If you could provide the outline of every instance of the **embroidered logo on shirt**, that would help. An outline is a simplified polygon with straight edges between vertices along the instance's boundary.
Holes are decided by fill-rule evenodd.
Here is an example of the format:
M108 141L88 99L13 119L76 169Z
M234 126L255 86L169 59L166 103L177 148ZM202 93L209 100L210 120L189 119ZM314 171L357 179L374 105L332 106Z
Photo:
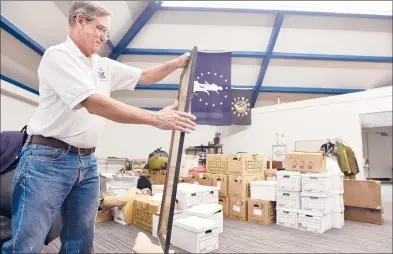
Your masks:
M98 77L102 80L106 80L106 77L104 72L100 67L97 71L98 75Z

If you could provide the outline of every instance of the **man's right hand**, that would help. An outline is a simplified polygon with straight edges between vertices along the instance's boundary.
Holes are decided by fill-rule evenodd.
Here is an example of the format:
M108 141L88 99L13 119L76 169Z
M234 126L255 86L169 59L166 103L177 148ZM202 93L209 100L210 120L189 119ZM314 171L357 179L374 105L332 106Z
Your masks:
M187 113L178 111L171 109L174 107L165 107L165 108L155 113L153 126L163 130L176 130L184 132L188 134L196 130L196 124L195 122L196 118L194 115Z

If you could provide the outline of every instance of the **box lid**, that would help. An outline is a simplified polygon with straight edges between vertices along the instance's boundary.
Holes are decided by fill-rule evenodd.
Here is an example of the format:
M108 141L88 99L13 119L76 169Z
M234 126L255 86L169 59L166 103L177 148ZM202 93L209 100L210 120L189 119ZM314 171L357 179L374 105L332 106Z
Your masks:
M326 194L318 193L313 193L301 192L301 196L308 197L312 197L327 198L333 195L333 193Z
M276 211L279 211L290 212L298 213L302 210L300 209L292 209L286 208L276 207Z
M263 180L259 181L252 181L251 180L250 185L263 186L277 186L277 181L266 181Z
M208 186L200 185L196 185L196 187L197 191L201 192L214 191L219 191L219 188L215 186Z
M297 213L301 214L315 217L324 217L324 214L320 213L322 212L309 211L301 210Z
M311 173L303 174L302 177L308 177L325 178L332 177L336 175L340 175L338 173L330 172L326 172L324 173Z
M205 218L206 218L222 210L222 205L218 204L201 204L194 206L184 211L191 215L200 217Z
M280 170L282 171L277 171L276 174L278 176L290 175L291 176L301 176L301 172L294 171Z
M184 218L178 219L173 222L173 225L187 230L193 232L198 233L217 228L217 226L216 222L195 216L191 216Z

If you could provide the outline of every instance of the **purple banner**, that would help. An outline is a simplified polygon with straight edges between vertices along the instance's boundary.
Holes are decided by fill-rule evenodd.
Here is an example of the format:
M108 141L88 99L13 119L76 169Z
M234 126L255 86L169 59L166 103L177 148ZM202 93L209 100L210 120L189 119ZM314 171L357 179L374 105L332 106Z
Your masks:
M200 125L223 126L232 124L232 117L231 102L232 98L231 85L231 52L198 52L197 54L193 93L191 103L191 111L197 118L196 123Z

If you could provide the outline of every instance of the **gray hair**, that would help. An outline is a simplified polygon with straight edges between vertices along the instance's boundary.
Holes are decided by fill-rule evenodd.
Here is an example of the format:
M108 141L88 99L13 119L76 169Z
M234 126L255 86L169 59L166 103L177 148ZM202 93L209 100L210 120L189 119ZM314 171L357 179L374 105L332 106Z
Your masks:
M69 12L69 25L71 25L77 16L79 14L83 14L89 22L98 16L104 16L111 15L111 12L105 7L98 2L96 1L74 1L71 6Z

